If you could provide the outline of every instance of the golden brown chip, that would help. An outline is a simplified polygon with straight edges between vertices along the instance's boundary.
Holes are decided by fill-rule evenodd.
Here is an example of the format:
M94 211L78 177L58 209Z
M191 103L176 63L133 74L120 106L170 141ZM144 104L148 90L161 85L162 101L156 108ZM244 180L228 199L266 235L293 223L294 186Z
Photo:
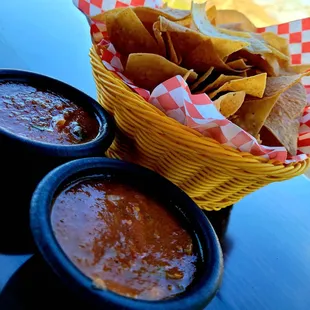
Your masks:
M290 65L287 69L290 71L294 72L298 74L301 73L303 73L310 70L310 64L302 64L298 65Z
M214 69L214 67L210 67L195 83L191 86L190 87L191 91L195 91L194 90L199 87L199 85L203 83L211 74Z
M235 10L217 10L216 21L216 25L221 25L222 28L222 24L236 24L240 27L238 28L232 28L232 30L237 30L251 32L256 32L257 30L253 23L243 14Z
M249 77L252 76L247 74L248 71L243 71L237 75L241 76L239 77ZM257 75L258 74L262 72L258 72L252 75Z
M238 49L244 48L252 53L270 53L271 51L265 43L250 35L250 38L245 38L244 35L229 35L222 32L215 27L212 26L207 17L205 13L205 9L206 2L203 3L192 3L192 15L193 21L197 27L200 31L200 32L211 38L215 46L221 48L222 50L219 57L224 57L233 54L231 50L228 54L226 49L227 45L231 47L236 45L237 46L244 45Z
M177 64L180 65L182 63L183 59L181 54L177 51L176 52L178 61Z
M271 77L268 78L264 95L266 97L272 96L275 94L280 94L282 93L300 81L302 77L303 77L309 74L310 73L306 73L302 74L299 74L287 76Z
M211 39L211 43L212 42L217 55L222 59L227 56L234 52L239 50L247 45L247 43L241 42L232 43L224 39L213 38L212 36L208 36L204 35L199 32L192 29L187 28L179 24L170 21L163 17L160 17L160 30L163 32L170 32L171 37L176 50L180 51L183 58L188 54L188 52L193 50L202 42L207 39Z
M141 7L133 7L132 9L146 28L152 35L153 24L157 21L158 21L159 16L162 16L172 21L185 20L183 19L190 18L190 11L179 10L175 9L167 8L163 8L157 9L148 7L144 7L140 6Z
M226 83L233 80L241 79L241 77L240 76L228 75L221 74L216 80L209 84L204 87L201 91L202 92L209 92L212 90L220 87Z
M240 91L236 92L231 92L224 95L223 95L216 100L214 101L215 107L216 106L223 116L227 118L236 113L243 103L246 95L244 91Z
M208 7L206 7L206 12L208 19L209 20L211 24L215 26L216 24L217 10L215 5L211 5Z
M177 55L171 39L170 33L168 31L166 34L167 42L167 46L169 58L168 59L173 62L173 63L178 64L178 57Z
M193 68L196 72L200 73L205 72L212 66L220 71L231 72L240 72L240 70L233 69L224 62L217 54L214 48L212 43L210 39L205 39L191 51L188 51L185 57L183 55L183 63L186 68ZM174 43L177 44L177 42Z
M190 28L192 21L191 17L178 21L174 22L180 25L185 27Z
M235 36L243 38L250 38L252 37L250 33L246 32L240 31L229 29L228 29L217 27L217 29L220 33L227 34L229 36Z
M144 26L137 16L130 7L120 11L115 15L109 14L106 16L107 20L107 29L110 41L118 52L124 55L128 55L132 53L140 52L143 53L150 53L159 54L159 49L157 44L155 40Z
M151 91L158 85L168 79L178 75L184 76L188 71L188 70L177 65L173 63L161 56L154 54L135 53L129 55L126 67L124 72L125 76L132 80L135 85L146 89ZM197 78L197 74L195 72L191 72L188 78L188 82L193 82Z
M245 91L246 94L249 95L256 97L261 98L263 97L266 85L266 81L267 75L266 73L262 73L254 76L238 79L231 80L227 82L216 90L207 95L212 99L218 94L222 92L231 91Z
M289 58L290 57L289 46L288 40L282 37L281 37L274 33L270 32L263 32L265 33L261 33L260 35L269 45L273 47L284 55L288 57Z
M166 48L164 40L162 36L162 34L159 28L159 21L158 21L153 24L153 32L158 45L159 54L164 57L166 57Z
M272 46L270 45L267 46L271 49L272 53L271 54L275 56L281 60L286 63L289 63L290 59L290 57L284 54ZM267 54L269 54L267 53L265 54L263 55L265 56Z
M297 144L299 128L300 125L299 120L307 104L306 93L305 89L301 83L297 83L287 90L280 95L271 112L267 118L264 125L273 136L284 146L291 155L296 155L297 151ZM264 139L263 135L261 139Z
M97 21L103 22L106 23L106 21L107 17L111 16L115 16L118 13L126 9L125 7L119 7L121 8L117 8L110 10L106 11L97 15L91 17L92 20Z
M192 69L190 70L188 70L188 71L183 77L184 80L186 81L190 76L193 71L194 73L194 70Z
M264 59L272 69L273 76L279 76L281 71L281 69L278 57L277 57L273 54L265 54L264 57ZM264 64L264 62L261 63Z
M243 29L243 25L240 23L226 23L222 24L218 24L218 28L222 30L223 29L239 31L244 31Z
M133 10L141 21L143 23L150 23L152 24L158 20L159 16L162 16L172 21L177 21L185 19L191 16L191 12L186 10L182 10L167 8L157 8L159 9L154 8L139 6L137 7L132 8Z
M165 15L161 15L171 20L176 21L181 20L187 18L191 16L191 11L189 10L184 10L171 8L167 7L168 8L160 8L156 10L158 10Z
M238 111L236 117L232 119L233 122L243 129L256 138L258 137L258 134L264 124L266 120L277 100L280 94L276 94L270 97L265 97L261 99L250 100L246 100Z
M226 64L233 69L242 70L247 70L252 67L248 65L247 65L244 60L245 59L238 59L227 63Z
M274 106L282 93L300 81L300 79L305 75L298 75L275 77L271 77L267 78L266 88L263 99L246 99L242 106L238 111L236 116L232 121L242 128L255 137L257 137L260 131L271 111Z
M275 68L265 59L263 59L261 55L257 54L253 54L245 50L241 50L233 54L230 58L231 60L235 58L243 58L247 60L248 64L254 67L255 68L267 73L268 76L277 76L276 68Z
M176 23L174 23L163 17L159 17L160 25L160 32L169 32L173 43L175 48L182 56L186 56L188 52L194 49L205 39L204 36L197 32Z
M265 58L268 54L271 56L276 57L279 64L280 70L281 71L282 69L287 67L290 63L290 56L288 40L273 33L269 32L264 32L266 33L257 34L253 34L256 38L262 41L266 42L266 43L268 47L271 51L271 53L262 54Z

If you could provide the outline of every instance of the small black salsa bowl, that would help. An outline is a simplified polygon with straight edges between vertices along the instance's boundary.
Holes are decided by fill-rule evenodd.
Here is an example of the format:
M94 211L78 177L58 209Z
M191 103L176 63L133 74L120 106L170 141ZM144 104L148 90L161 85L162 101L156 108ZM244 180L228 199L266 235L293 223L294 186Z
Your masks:
M103 158L89 158L72 161L52 170L39 184L32 198L30 212L30 225L33 236L40 253L52 269L66 285L93 307L97 309L155 309L175 310L190 309L203 309L215 295L220 286L223 268L222 251L217 237L209 221L196 204L180 189L169 181L154 172L142 167L121 161ZM198 258L194 280L184 292L169 299L158 301L149 301L134 299L122 296L107 290L99 290L94 288L92 280L86 276L73 264L60 247L54 235L51 223L51 214L54 197L67 185L79 179L92 176L107 177L117 181L128 183L140 191L153 197L172 213L182 224L185 229L191 234L196 254Z
M60 95L70 100L87 111L95 114L99 124L99 132L96 138L86 143L71 145L51 144L33 140L17 135L1 127L1 112L0 116L0 162L2 182L0 190L1 194L1 205L5 206L7 216L2 213L0 223L0 232L10 236L12 240L18 239L23 235L19 233L28 225L28 220L24 221L29 212L29 205L33 191L44 175L57 166L71 160L80 158L98 156L104 156L105 151L110 145L114 138L114 124L113 120L103 108L94 100L84 93L69 85L52 78L38 74L24 71L0 69L0 83L11 82L26 84L43 90L47 90ZM3 240L0 240L1 247Z

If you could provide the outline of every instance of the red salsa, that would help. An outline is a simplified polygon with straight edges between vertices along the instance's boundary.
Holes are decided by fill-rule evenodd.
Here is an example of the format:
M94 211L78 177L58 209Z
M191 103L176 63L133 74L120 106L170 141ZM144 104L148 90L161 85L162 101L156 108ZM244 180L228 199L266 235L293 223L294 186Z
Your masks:
M51 216L52 226L57 240L66 254L80 270L102 288L133 298L148 300L158 300L171 297L184 291L188 285L192 282L196 268L197 257L194 252L192 238L174 217L157 202L149 197L126 185L99 179L87 179L78 181L64 189L55 199Z
M5 129L13 133L33 140L55 144L62 144L67 145L84 143L93 139L98 135L99 129L99 123L95 115L89 113L69 100L59 95L49 91L39 89L25 84L19 83L5 82L7 83L0 83L0 126Z

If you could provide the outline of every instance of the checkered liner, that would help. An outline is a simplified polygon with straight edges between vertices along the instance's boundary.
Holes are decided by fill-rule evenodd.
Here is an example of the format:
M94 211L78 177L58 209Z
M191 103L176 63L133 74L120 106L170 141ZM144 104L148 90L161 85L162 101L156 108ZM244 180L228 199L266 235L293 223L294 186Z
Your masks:
M199 94L195 95L191 94L187 84L181 76L177 76L170 79L157 86L151 94L146 90L136 86L122 74L123 70L119 55L109 41L104 23L92 21L90 17L109 9L117 7L138 6L160 7L161 3L160 0L125 0L121 1L113 0L73 0L76 6L89 18L91 26L91 33L93 41L104 51L102 58L103 63L106 68L123 80L126 84L150 103L154 105L162 111L168 116L173 118L185 125L195 129L204 135L212 138L224 145L230 146L243 152L248 152L254 155L276 160L287 164L306 159L310 154L310 77L304 77L303 82L309 95L308 100L309 106L306 107L303 115L300 121L300 128L298 144L298 155L291 157L284 147L268 147L259 144L255 138L233 123L223 117L217 110L210 98L205 94ZM289 40L292 59L292 64L305 64L310 63L310 18L305 19L279 25L258 29L259 34L266 31L276 33L288 39Z

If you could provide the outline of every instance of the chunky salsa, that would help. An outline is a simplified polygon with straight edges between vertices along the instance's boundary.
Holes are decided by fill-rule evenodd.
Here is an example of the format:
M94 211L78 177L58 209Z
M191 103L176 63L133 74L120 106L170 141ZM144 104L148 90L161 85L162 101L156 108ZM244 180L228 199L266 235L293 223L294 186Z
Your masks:
M0 127L1 127L13 133L33 140L55 144L62 144L67 145L84 143L93 139L98 135L99 129L99 123L95 115L89 113L69 100L61 96L50 91L42 90L36 88L22 83L5 82L0 84Z
M55 199L52 210L51 219L53 229L57 240L64 251L74 264L98 286L132 298L148 300L158 300L168 298L184 291L188 285L192 282L196 268L195 265L197 258L193 249L192 238L176 219L156 201L126 185L99 179L88 179L79 181L64 189Z

